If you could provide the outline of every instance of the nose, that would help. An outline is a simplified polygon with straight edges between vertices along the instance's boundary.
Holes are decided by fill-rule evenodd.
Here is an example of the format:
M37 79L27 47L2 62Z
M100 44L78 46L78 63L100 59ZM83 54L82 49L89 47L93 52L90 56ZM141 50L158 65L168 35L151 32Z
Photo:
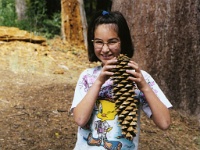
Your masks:
M109 48L107 44L109 43L104 43L103 42L102 51L107 52L109 51Z

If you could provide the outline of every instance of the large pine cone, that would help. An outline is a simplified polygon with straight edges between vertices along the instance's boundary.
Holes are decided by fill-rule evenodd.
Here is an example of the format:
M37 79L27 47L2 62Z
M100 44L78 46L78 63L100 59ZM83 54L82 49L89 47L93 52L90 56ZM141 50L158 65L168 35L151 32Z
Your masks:
M126 139L131 140L136 136L137 130L136 131L137 123L137 112L139 104L139 100L136 98L135 89L137 88L135 83L127 79L130 75L131 74L126 73L127 68L128 69L133 69L127 65L130 60L130 58L124 55L120 54L118 58L118 64L116 68L114 70L113 68L114 75L112 76L113 84L113 98L115 102L116 106L116 110L118 115L118 120L122 130L122 134Z

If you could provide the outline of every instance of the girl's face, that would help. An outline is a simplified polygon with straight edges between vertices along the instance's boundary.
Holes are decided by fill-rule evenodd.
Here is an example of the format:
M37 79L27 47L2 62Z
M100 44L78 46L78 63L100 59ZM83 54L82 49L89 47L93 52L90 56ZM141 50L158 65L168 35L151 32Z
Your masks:
M95 54L97 57L103 64L103 66L106 62L107 61L113 58L118 56L120 54L121 50L120 44L120 40L116 31L115 25L111 24L103 24L96 27L94 34L94 41L93 39L94 46L94 50Z

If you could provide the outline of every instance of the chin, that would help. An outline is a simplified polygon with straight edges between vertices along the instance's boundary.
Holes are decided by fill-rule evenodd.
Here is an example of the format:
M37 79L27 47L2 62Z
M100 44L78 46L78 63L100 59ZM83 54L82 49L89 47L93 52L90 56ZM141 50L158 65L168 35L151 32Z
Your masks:
M106 64L107 60L101 60L101 61L103 65Z

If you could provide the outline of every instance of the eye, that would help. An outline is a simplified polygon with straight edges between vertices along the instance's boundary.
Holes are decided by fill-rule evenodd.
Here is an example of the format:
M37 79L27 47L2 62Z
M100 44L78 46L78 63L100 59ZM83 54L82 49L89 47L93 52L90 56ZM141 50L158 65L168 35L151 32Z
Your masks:
M94 40L94 43L97 44L103 44L103 41L99 40Z
M109 41L108 40L108 44L113 45L119 42L117 39L113 39Z

